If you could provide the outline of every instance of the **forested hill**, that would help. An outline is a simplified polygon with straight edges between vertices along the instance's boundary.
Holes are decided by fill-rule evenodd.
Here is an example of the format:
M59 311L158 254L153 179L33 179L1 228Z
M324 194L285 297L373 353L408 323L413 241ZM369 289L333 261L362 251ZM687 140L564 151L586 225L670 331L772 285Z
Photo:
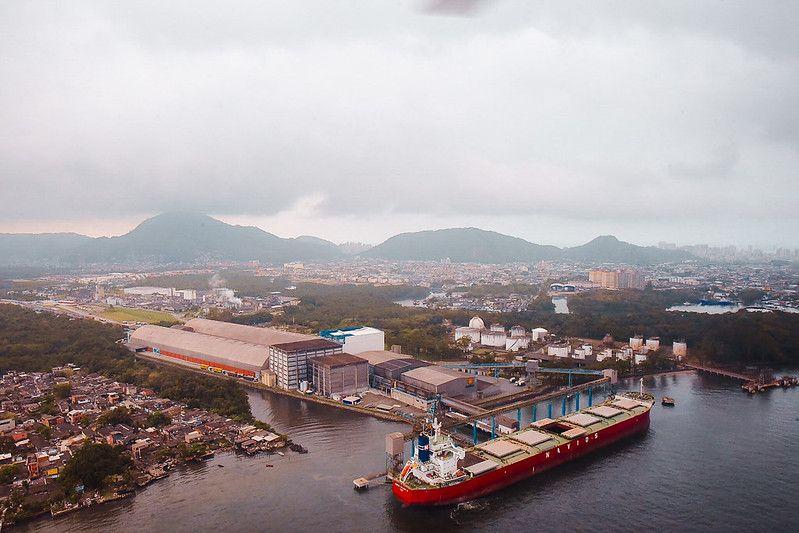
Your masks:
M122 236L93 238L70 234L45 235L0 235L0 266L21 265L58 265L164 263L181 263L192 264L210 260L259 261L266 263L280 263L298 260L323 260L343 257L343 252L332 243L316 238L282 238L255 227L231 225L202 214L176 212L161 214L146 220Z
M515 262L524 262L556 258L561 251L553 246L544 246L528 242L522 239L476 228L452 228L439 230L400 234L390 238L381 244L362 253L361 256L397 260L438 260L449 259L456 262L500 263Z
M442 260L447 259L457 262L493 263L524 262L559 259L592 262L624 263L634 265L665 263L691 258L690 254L675 250L664 250L654 247L644 247L621 241L612 236L601 236L581 246L561 249L554 246L535 244L519 238L474 228L453 228L431 231L422 231L397 235L362 253L361 256L393 260Z
M639 246L621 241L611 236L599 237L581 246L563 249L550 245L536 244L520 238L475 228L455 228L399 234L372 248L355 243L341 245L313 236L283 238L256 227L232 225L202 214L181 212L159 214L144 221L128 233L119 236L93 238L75 234L0 234L0 268L38 267L52 270L92 265L172 264L200 264L218 260L244 262L256 260L268 264L296 261L323 261L355 255L390 260L450 260L456 262L501 263L563 259L580 261L637 264L652 264L678 261L691 257L686 252Z

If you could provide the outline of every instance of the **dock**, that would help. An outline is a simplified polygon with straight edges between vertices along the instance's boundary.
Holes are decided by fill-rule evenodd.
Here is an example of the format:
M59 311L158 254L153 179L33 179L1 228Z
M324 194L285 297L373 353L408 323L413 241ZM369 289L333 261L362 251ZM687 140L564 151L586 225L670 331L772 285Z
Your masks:
M762 376L759 378L749 375L718 368L684 363L685 367L695 370L710 373L716 375L740 380L744 382L741 387L744 391L750 394L754 394L774 388L786 388L799 386L799 378L791 376L786 376L776 379L766 378Z
M387 476L387 471L382 471L357 478L353 480L354 489L357 491L367 490L372 482Z
M684 366L691 369L739 380L746 382L754 381L755 379L753 376L718 368L692 364L687 363L683 363Z

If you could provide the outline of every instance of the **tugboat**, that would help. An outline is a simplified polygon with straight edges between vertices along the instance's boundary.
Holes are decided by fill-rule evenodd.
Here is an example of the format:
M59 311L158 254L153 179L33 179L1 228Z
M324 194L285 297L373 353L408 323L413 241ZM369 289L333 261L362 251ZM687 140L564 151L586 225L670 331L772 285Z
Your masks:
M661 398L661 403L663 406L667 406L671 407L675 406L675 402L674 398L666 396L665 396Z
M656 398L640 391L610 397L605 403L555 419L546 418L535 422L529 427L465 449L456 445L450 436L442 434L440 422L434 419L429 429L419 435L416 452L398 474L392 475L394 495L404 504L425 506L454 504L474 499L502 489L517 482L645 430L649 427L651 409Z

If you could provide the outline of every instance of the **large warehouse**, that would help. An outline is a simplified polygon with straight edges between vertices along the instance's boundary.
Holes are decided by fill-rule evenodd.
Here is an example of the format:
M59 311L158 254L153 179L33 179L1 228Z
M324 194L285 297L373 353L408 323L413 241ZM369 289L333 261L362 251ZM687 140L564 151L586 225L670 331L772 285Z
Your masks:
M174 328L147 325L139 328L130 334L128 344L130 349L139 352L147 352L156 356L191 366L206 367L211 371L232 373L250 378L257 379L261 371L266 365L269 354L269 347L262 345L249 343L238 340L197 333Z
M463 395L467 393L467 387L473 387L475 384L475 376L455 370L433 365L431 366L422 367L407 371L402 374L402 381L416 388L437 394L445 394L451 397L455 397Z
M425 366L430 366L430 363L416 359L410 356L383 350L361 352L358 356L368 361L370 375L380 378L388 380L400 380L403 373L413 369Z
M335 394L347 395L369 390L368 364L365 359L346 353L334 354L321 356L310 359L312 381L318 392L327 396Z
M317 339L315 335L302 334L284 331L274 328L264 328L199 318L189 320L182 329L199 333L236 340L252 344L257 344L267 346L289 342Z

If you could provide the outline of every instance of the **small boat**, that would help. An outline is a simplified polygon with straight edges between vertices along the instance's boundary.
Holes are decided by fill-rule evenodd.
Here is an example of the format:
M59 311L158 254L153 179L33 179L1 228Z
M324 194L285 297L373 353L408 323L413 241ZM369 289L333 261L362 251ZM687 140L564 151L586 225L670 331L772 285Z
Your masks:
M674 398L666 396L663 396L661 402L663 406L675 406L675 402Z
M285 456L285 453L281 451L277 451L277 455L278 454L281 456Z
M218 464L217 467L222 468L225 466L221 464Z
M265 467L268 468L272 468L275 466L272 464L266 464Z

